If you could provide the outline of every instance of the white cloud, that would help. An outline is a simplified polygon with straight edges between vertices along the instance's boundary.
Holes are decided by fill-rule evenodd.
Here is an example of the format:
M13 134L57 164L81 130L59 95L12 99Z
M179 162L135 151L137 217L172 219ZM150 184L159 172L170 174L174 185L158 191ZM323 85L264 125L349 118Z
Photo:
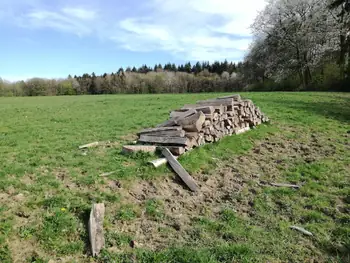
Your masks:
M96 18L96 12L95 12L91 10L87 10L83 8L79 8L65 7L67 8L63 8L62 11L63 13L69 15L67 16L75 17L79 19L86 20L92 20Z
M161 51L169 53L183 60L208 60L225 59L237 60L241 59L248 47L251 40L249 26L258 12L266 5L264 0L164 0L151 0L137 3L137 7L126 3L120 8L111 2L88 8L88 3L74 6L59 6L55 8L50 8L42 4L28 10L23 17L21 25L32 28L49 28L82 36L89 35L98 37L115 42L121 48L138 52Z

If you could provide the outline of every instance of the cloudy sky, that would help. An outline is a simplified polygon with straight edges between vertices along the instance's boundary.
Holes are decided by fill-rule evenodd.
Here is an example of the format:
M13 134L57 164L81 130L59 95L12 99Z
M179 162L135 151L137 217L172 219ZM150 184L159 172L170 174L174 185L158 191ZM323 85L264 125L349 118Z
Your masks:
M249 26L252 22L258 10L262 9L265 4L265 0L130 0L126 1L116 0L102 0L98 1L84 0L0 0L0 30L1 34L0 49L0 77L10 80L24 79L31 77L65 77L69 74L95 73L100 74L107 72L117 71L120 66L140 66L145 63L152 66L157 63L173 62L177 64L189 61L208 61L221 60L238 61L242 59L249 45L251 38Z

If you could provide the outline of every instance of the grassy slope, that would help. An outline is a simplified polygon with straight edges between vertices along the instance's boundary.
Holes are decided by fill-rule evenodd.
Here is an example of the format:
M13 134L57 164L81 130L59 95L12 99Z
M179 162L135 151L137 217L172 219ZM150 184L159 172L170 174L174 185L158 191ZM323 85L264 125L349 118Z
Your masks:
M133 180L137 178L149 178L168 173L167 167L156 171L146 166L144 162L155 157L144 155L129 158L120 154L121 145L133 139L132 135L143 127L150 127L166 119L170 110L199 99L215 97L215 94L190 94L186 95L99 96L28 98L0 98L0 162L2 166L0 174L0 262L11 262L25 245L23 254L28 262L42 258L44 262L51 257L65 257L70 256L80 262L85 260L87 235L84 225L92 202L103 201L109 204L119 203L124 199L113 191L98 191L99 187L105 185L106 181L97 175L104 172L117 171L110 179ZM248 219L240 217L231 211L224 208L216 218L202 217L195 219L197 224L190 248L183 244L158 252L137 250L140 262L230 262L234 259L239 262L266 261L274 262L297 261L314 258L338 262L349 256L350 224L349 142L350 94L330 93L247 93L242 95L253 100L272 120L272 125L264 126L243 135L226 138L218 144L206 146L193 152L181 161L190 172L208 172L216 167L213 157L227 163L235 157L249 152L256 143L267 137L289 138L301 142L314 133L321 141L329 141L336 148L332 155L324 156L310 163L299 161L277 174L280 181L292 181L305 183L301 191L265 188L253 196L255 215ZM287 230L290 223L301 223L316 234L309 244L299 239L300 235ZM93 141L111 141L108 147L100 147L90 150L83 156L76 146ZM106 262L117 259L129 262L128 254L111 253L106 251L100 260ZM118 216L127 220L139 217L142 213L127 206ZM142 209L156 215L153 203L148 202ZM118 242L126 242L129 238L116 237ZM279 207L279 203L289 207L292 211Z

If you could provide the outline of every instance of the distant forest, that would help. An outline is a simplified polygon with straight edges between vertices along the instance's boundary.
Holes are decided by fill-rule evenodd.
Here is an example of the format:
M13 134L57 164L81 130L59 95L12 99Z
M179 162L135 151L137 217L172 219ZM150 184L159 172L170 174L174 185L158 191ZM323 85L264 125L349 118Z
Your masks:
M253 41L243 61L236 64L228 61L210 63L206 62L189 63L178 65L168 63L164 65L158 64L152 67L145 65L139 68L129 67L125 69L121 68L115 72L98 76L94 73L80 76L69 76L65 79L45 79L35 78L14 83L10 83L0 79L0 96L35 96L58 95L109 94L130 93L134 94L153 93L220 92L243 91L302 91L307 90L330 91L350 91L350 0L275 0L269 2L263 11L259 13L251 26L253 35Z

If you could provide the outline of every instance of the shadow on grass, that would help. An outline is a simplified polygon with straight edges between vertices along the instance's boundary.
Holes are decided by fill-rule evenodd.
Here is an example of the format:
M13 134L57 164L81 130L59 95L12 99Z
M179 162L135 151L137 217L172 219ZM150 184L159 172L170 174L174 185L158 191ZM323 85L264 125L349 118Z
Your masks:
M350 123L350 97L347 93L342 96L341 94L334 95L325 93L324 95L317 94L313 94L308 97L296 96L289 96L289 93L285 96L281 96L281 100L272 99L267 96L263 98L259 98L259 102L260 101L267 104L273 104L279 107L288 109L289 108L306 111L315 114L320 115L324 117Z

